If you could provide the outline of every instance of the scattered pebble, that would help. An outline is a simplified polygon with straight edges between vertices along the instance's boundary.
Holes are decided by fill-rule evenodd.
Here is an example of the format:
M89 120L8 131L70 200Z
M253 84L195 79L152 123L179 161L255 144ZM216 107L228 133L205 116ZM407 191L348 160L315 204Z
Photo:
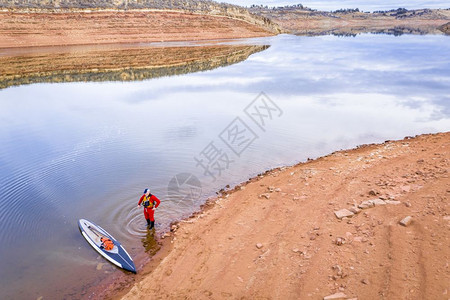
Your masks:
M398 205L402 203L401 202L396 200L385 200L386 204L394 205Z
M330 295L324 297L323 300L334 300L347 299L347 295L342 292L340 292Z
M357 207L352 207L348 209L350 211L355 214L359 214L357 213L362 212L360 211L362 210Z
M371 200L366 200L368 201L363 201L359 206L358 204L358 208L363 209L365 209L373 207L374 205Z
M406 226L410 225L411 221L412 223L412 217L410 216L408 216L406 217L399 222L400 224L401 225L406 227Z
M410 192L411 188L410 186L405 186L401 187L402 192L405 192L406 193Z
M257 243L256 246L256 248L261 249L263 246L263 244L261 243Z
M340 265L335 265L331 268L334 270L338 271L338 273L343 271L342 270L342 269Z
M335 244L339 246L340 246L344 244L345 243L345 239L344 239L340 237L338 237L337 239L336 237Z
M370 200L375 206L384 205L386 205L386 202L384 200L378 199L372 199L374 200Z
M373 190L371 190L367 193L371 196L376 196L377 194L377 192Z
M264 198L269 199L270 197L270 195L266 193L259 195L259 198Z
M334 212L337 218L340 219L344 218L345 217L350 217L354 215L354 213L346 209L342 209Z
M370 284L368 283L370 282L366 279L362 279L361 282L362 283L366 285Z

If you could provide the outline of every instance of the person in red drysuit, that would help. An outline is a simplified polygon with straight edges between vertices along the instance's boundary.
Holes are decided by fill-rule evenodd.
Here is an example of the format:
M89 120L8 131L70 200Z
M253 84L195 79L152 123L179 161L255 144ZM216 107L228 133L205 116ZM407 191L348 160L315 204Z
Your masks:
M150 189L145 189L143 194L140 199L138 203L138 208L142 204L144 207L144 215L147 222L147 225L149 229L153 229L155 221L154 216L154 210L159 206L160 202L160 200L155 196L150 193Z

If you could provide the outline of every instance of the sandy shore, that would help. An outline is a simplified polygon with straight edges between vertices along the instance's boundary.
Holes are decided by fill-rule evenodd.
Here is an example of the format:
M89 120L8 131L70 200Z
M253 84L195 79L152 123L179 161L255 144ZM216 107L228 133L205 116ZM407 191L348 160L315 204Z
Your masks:
M174 226L175 231L165 238L162 248L147 266L141 268L137 277L123 275L122 285L115 285L114 298L131 299L237 299L320 299L336 293L344 293L340 299L449 299L450 218L448 207L450 192L449 168L450 164L450 132L358 147L352 150L336 152L325 157L290 167L273 170L255 178L207 204L202 212ZM340 219L334 213L342 209L353 211L354 215ZM409 215L412 221L404 226L399 223ZM124 287L135 281L131 289Z
M0 12L0 48L42 46L97 44L125 43L172 41L185 41L258 37L274 35L266 29L247 22L227 17L204 15L171 11L104 11L82 12L46 13Z

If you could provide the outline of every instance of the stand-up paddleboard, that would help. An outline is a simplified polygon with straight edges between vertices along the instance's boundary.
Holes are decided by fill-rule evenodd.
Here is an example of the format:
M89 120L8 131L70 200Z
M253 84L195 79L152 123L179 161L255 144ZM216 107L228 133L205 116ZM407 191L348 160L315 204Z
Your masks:
M136 273L136 269L133 261L130 256L118 241L113 238L109 233L99 226L89 221L84 219L79 219L78 223L80 230L83 236L92 247L100 254L109 261L120 268Z

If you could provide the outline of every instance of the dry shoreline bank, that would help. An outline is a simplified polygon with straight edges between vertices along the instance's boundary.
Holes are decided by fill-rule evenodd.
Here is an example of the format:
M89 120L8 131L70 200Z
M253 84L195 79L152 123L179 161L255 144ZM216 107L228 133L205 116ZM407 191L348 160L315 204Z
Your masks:
M141 43L167 41L190 41L259 37L275 35L283 32L300 35L322 35L327 34L352 35L369 32L395 34L440 34L448 32L446 25L450 19L450 10L417 10L394 16L388 14L355 12L351 13L334 13L295 8L277 9L252 8L248 10L238 7L218 10L203 8L205 10L193 11L178 9L158 9L144 8L127 10L116 8L40 8L11 7L0 9L0 48L11 48L74 45Z
M448 198L450 194L448 175L450 164L450 133L446 132L374 145L365 145L349 150L338 151L320 158L293 166L268 171L207 202L201 212L175 225L174 231L162 241L162 248L135 277L125 276L100 288L109 288L109 297L115 299L164 298L240 298L319 299L335 293L344 293L347 298L369 299L374 298L400 299L421 298L444 299L449 291L446 285L450 278L447 264L450 255ZM359 211L350 218L338 219L334 213L342 209ZM412 216L412 222L405 227L398 223L407 216Z
M274 35L270 28L265 28L258 24L253 24L248 21L233 18L226 16L221 16L162 10L158 11L133 10L127 11L102 11L34 12L30 13L18 10L13 12L0 11L0 48L51 46L124 43L174 41L226 39L258 37Z

